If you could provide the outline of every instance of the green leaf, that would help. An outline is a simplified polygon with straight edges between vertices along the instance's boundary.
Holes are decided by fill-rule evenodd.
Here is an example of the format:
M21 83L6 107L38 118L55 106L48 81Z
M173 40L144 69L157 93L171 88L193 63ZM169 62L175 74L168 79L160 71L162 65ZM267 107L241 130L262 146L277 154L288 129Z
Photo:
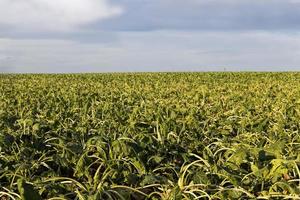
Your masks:
M35 190L33 185L26 183L26 181L22 179L17 180L18 190L20 194L22 200L42 200L42 198L39 193Z
M40 129L40 125L37 123L35 124L34 124L32 128L34 132L35 131L38 131Z

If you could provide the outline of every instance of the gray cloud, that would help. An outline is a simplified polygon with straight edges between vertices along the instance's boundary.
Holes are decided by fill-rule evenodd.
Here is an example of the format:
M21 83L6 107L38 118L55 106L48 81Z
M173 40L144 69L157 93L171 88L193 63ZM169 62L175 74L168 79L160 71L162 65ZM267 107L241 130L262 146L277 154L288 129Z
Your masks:
M97 14L91 15L91 21L84 21L79 13L77 17L79 22L72 21L67 25L58 27L58 29L66 29L71 23L75 24L82 23L79 29L65 32L53 30L49 31L32 29L23 29L17 26L13 28L7 24L0 22L0 37L23 38L61 39L70 38L76 40L87 40L95 42L103 42L102 36L107 32L132 31L146 31L163 30L186 31L246 31L257 30L286 32L295 31L300 31L300 3L296 0L194 0L110 0L108 5L118 5L124 10L121 15L103 20L97 20L97 17L92 18L93 15L98 16ZM51 12L47 19L51 19ZM93 3L97 0L89 0ZM84 1L79 1L82 5ZM92 12L97 12L93 8ZM52 18L55 23L56 18ZM111 11L107 8L106 12ZM65 10L71 10L71 7ZM109 38L107 35L103 38ZM23 19L20 14L20 19ZM100 2L107 2L102 0ZM4 22L5 16L2 20Z
M292 0L225 0L221 1L213 0L154 0L149 1L145 0L114 0L120 4L127 7L127 11L120 17L104 21L96 26L103 29L133 31L166 30L166 29L177 30L219 30L221 31L228 30L300 30L299 20L300 16L300 4Z
M6 30L4 30L0 32L0 38L20 39L33 40L31 39L38 40L46 40L50 39L57 40L73 40L78 42L87 43L95 43L108 44L113 43L118 41L117 32L106 31L96 30L81 30L69 32L30 32L22 31L14 32Z
M5 43L8 44L6 50L7 56L14 58L8 63L12 68L10 72L91 72L116 71L210 71L227 69L236 71L245 70L254 70L258 71L267 70L299 70L300 56L300 39L298 35L292 35L263 32L246 32L242 33L234 32L197 32L155 31L153 32L124 32L118 34L119 42L112 45L105 45L89 43L80 43L72 41L62 40L1 40L0 45Z

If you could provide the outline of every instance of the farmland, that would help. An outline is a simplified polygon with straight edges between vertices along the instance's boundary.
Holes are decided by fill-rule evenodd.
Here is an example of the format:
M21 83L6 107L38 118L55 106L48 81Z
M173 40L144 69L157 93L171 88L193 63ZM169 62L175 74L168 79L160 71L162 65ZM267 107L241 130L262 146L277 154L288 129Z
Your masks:
M130 73L124 74L113 74L15 75L0 75L0 195L2 199L78 199L82 200L103 199L161 199L165 200L188 199L300 199L300 134L300 73Z

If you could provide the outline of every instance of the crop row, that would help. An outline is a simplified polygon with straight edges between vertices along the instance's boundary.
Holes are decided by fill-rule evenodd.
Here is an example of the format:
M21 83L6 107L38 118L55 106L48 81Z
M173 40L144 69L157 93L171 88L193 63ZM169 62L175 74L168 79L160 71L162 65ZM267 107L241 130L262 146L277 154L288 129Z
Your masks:
M300 134L300 73L136 73L120 74L109 74L21 75L0 75L0 199L78 199L82 200L103 199L267 199L300 199Z

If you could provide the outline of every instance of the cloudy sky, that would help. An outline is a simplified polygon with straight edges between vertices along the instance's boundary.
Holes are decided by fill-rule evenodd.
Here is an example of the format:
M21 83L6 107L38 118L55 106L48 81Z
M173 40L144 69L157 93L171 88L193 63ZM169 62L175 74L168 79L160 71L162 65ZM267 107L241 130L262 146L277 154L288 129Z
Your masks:
M300 0L25 0L0 0L0 72L21 72L47 73L130 71L272 71L300 70Z

